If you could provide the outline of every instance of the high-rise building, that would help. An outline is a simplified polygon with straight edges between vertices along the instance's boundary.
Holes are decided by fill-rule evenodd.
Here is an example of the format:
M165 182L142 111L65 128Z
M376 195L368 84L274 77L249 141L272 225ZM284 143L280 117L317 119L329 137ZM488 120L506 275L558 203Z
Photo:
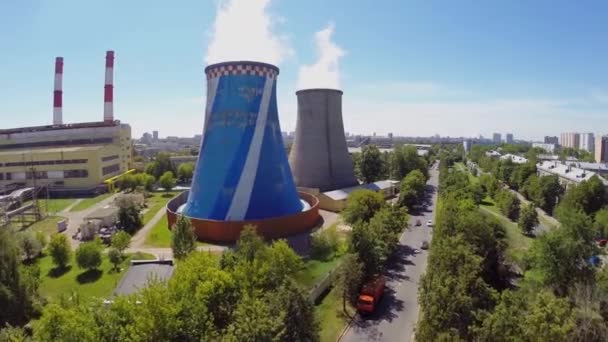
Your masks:
M153 131L153 139L154 141L158 141L159 140L159 136L158 131L154 130L156 131Z
M571 132L565 132L560 134L560 145L563 147L573 148L578 149L580 146L580 135L579 133Z
M559 138L556 136L545 136L544 139L544 143L547 144L559 144Z
M506 143L511 144L514 142L513 135L512 133L507 133L506 136Z
M594 151L594 144L595 142L593 133L583 133L581 134L580 135L580 142L579 149L587 151L591 153L595 152Z
M595 161L599 163L601 163L608 162L608 136L597 136L595 139Z
M502 142L502 138L500 133L493 133L493 142L497 144L500 144Z

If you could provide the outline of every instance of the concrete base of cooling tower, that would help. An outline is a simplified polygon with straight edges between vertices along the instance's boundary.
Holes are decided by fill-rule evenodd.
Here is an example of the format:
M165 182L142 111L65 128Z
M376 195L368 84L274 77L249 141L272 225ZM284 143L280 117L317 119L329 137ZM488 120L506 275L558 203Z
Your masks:
M190 218L195 232L199 240L217 243L228 244L236 242L239 238L241 232L246 225L251 225L256 226L256 230L263 238L268 239L286 238L311 231L321 218L319 214L319 202L316 197L307 193L299 192L300 198L310 205L302 211L296 214L260 220L238 221L222 221L194 218ZM175 224L180 214L178 209L187 201L188 195L188 190L180 194L169 201L167 205L167 214L168 226L171 227Z

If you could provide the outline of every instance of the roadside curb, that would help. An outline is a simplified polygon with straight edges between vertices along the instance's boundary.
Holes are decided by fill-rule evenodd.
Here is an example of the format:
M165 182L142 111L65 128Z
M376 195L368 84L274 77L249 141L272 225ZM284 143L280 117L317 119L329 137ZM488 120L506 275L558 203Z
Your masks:
M358 315L356 312L350 319L346 326L345 326L340 334L336 340L336 342L339 342L344 336L350 328L354 320Z

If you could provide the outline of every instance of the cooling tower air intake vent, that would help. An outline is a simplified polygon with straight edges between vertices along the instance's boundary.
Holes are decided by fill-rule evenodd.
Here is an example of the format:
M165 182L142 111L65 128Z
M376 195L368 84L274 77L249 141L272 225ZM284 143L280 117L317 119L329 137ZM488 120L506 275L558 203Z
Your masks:
M254 62L240 61L210 65L205 70L207 77L207 100L202 142L190 192L183 212L186 216L203 219L237 221L271 218L294 214L301 211L303 207L295 187L285 151L278 118L276 96L276 79L280 70L273 65Z
M358 185L354 172L353 164L347 148L344 131L342 115L342 91L334 89L307 89L296 92L297 97L298 109L295 139L290 154L289 161L297 187L317 188L323 191L328 191Z

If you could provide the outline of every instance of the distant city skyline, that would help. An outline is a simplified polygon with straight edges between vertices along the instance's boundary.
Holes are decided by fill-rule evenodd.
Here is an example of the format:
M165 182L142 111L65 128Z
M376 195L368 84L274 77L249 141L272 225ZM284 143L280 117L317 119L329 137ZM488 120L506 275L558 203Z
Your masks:
M350 133L407 136L491 137L493 132L513 133L515 139L542 141L544 136L558 136L564 131L591 132L598 136L608 133L608 82L607 63L608 3L599 0L581 4L564 1L511 2L487 4L415 1L386 4L312 0L305 2L259 0L223 1L223 16L217 16L216 1L185 1L178 6L162 3L108 0L82 3L65 0L32 2L5 1L0 4L0 38L5 52L0 55L0 114L3 118L2 128L51 124L54 57L64 56L63 122L101 121L103 111L104 51L116 50L114 106L115 118L132 125L134 138L159 129L161 136L192 136L201 132L205 104L204 65L227 58L258 59L277 63L281 70L278 82L278 105L282 131L294 131L297 105L294 92L301 86L338 87L344 91L344 129ZM261 55L249 55L249 51L264 51ZM233 23L246 23L245 30Z

